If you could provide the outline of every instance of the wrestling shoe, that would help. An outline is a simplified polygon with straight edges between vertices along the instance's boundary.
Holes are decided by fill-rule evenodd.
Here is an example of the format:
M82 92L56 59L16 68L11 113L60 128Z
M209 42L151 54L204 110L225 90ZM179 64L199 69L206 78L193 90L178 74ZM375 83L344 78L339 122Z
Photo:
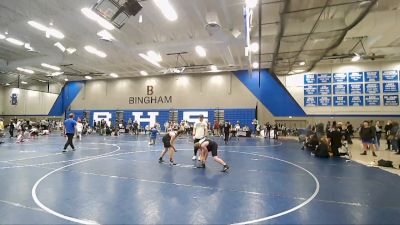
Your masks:
M228 165L224 165L222 170L220 171L222 172L226 172L229 168L229 166Z
M195 168L205 168L206 167L204 163L202 163Z
M165 161L161 158L159 158L158 162L161 163L163 163Z
M194 162L197 158L197 156L193 156L192 159Z
M170 160L170 165L177 165L174 161Z

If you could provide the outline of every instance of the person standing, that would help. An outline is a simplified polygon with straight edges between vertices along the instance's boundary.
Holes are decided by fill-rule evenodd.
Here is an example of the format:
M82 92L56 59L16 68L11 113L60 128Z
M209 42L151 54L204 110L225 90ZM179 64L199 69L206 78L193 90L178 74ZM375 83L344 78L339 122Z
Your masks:
M363 153L360 154L363 155L367 155L367 149L371 149L372 153L372 155L376 157L377 156L375 153L375 145L373 144L375 136L373 129L371 129L370 124L367 122L369 121L364 121L359 133L362 141L363 147Z
M164 150L161 153L159 159L159 163L163 163L164 162L163 158L166 153L168 152L169 154L170 165L176 165L173 158L174 154L174 153L176 150L174 146L175 141L178 137L179 136L185 132L182 130L178 130L177 132L173 131L168 132L163 136L162 141L164 146Z
M75 148L73 144L73 136L74 138L77 122L72 118L74 118L74 114L72 113L70 113L68 119L64 121L64 133L67 137L67 141L62 152L66 152L69 145L70 147L71 145L72 150L75 151Z
M78 118L76 127L77 133L77 139L78 137L80 141L82 139L83 125L80 119L81 118Z
M391 150L391 145L390 132L392 128L393 124L392 126L392 122L393 121L389 120L388 121L384 128L385 132L386 135L385 135L387 143L387 149L385 150Z
M376 121L375 127L376 131L376 141L377 149L381 148L380 147L380 142L382 131L382 124L381 126L379 121Z
M13 119L11 119L9 126L9 130L10 138L13 138L14 136L14 134L15 124Z
M194 144L195 144L205 137L208 132L207 129L207 124L204 120L204 116L202 115L199 116L199 121L197 121L194 125L193 132L192 136L193 135ZM198 149L194 148L194 154L192 158L192 160L196 160L197 156ZM200 160L200 157L197 159Z
M231 128L230 122L229 124L229 121L225 121L224 130L224 136L225 146L228 142Z

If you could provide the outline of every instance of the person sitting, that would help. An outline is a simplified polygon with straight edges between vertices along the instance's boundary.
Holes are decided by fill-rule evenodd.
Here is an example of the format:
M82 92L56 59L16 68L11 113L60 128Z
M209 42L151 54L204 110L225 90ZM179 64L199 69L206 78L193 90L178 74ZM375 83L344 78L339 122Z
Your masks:
M348 137L344 136L342 136L342 140L341 142L342 146L338 149L340 157L341 156L349 155L348 150Z
M331 156L329 155L330 149L328 141L326 137L327 136L323 136L319 144L314 153L315 157L328 158Z
M312 134L309 138L308 137L304 145L307 151L308 150L312 152L315 152L317 147L319 144L319 142L316 134Z

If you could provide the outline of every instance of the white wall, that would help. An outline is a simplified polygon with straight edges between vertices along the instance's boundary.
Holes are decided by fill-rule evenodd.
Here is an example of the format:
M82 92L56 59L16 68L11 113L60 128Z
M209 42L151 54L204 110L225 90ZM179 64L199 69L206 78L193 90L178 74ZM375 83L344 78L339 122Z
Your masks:
M358 115L362 114L375 115L387 115L400 114L400 107L396 106L367 106L357 107L353 106L343 107L304 107L304 74L294 75L280 78L281 81L307 114L318 115ZM366 62L347 64L319 65L314 68L313 71L308 72L307 74L329 73L352 72L377 71L379 70L381 75L382 70L400 70L400 62L377 62L370 61ZM381 105L383 105L383 101L381 98ZM382 86L381 91L382 93Z
M3 88L2 92L3 94L3 99L1 99L3 109L2 112L3 115L47 115L54 103L58 96L58 94L47 93L43 92L13 88ZM12 105L10 101L11 99L10 97L12 93L17 93L18 97L18 105Z

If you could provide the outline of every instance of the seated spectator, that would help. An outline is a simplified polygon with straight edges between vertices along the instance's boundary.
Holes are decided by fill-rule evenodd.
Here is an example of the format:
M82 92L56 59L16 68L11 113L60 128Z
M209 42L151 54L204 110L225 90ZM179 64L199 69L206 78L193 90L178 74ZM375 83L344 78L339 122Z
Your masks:
M328 158L329 158L330 154L329 155L330 149L329 144L327 139L324 135L323 137L317 148L315 152L315 157Z
M338 150L340 156L349 155L348 152L348 138L345 137L347 136L342 136L341 146Z
M316 134L312 134L309 138L308 137L305 143L305 148L310 151L314 153L316 151L317 147L319 144L318 138Z

